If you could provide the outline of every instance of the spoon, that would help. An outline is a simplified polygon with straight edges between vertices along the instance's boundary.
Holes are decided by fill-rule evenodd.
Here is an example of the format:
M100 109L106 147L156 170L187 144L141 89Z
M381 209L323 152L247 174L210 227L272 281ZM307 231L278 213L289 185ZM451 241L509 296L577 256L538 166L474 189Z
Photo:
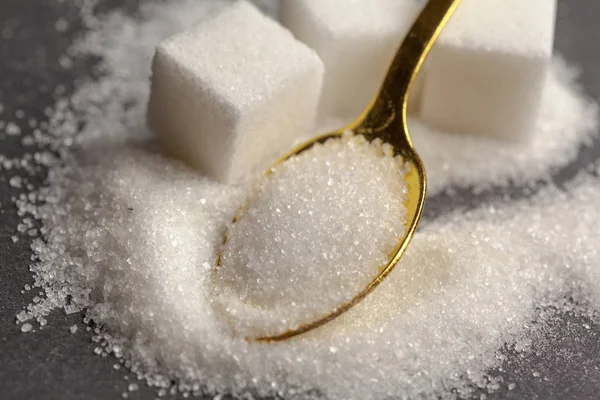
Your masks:
M322 143L331 138L341 137L345 132L351 131L355 134L362 135L369 141L379 139L391 145L395 156L401 156L407 167L407 171L404 177L408 189L407 198L404 204L407 217L404 233L387 262L370 283L350 300L318 318L278 335L249 338L261 342L282 341L312 330L329 322L347 311L357 304L378 286L399 262L415 232L421 218L425 202L426 192L426 178L425 169L419 156L413 147L407 127L407 106L410 90L429 51L443 28L461 0L429 0L425 6L396 53L378 94L364 112L353 122L343 129L318 136L299 146L277 161L266 174L265 179L269 176L272 169L294 156L309 149L317 143ZM217 257L216 266L221 267L223 249L227 242L227 233ZM238 219L236 215L229 229L233 229Z

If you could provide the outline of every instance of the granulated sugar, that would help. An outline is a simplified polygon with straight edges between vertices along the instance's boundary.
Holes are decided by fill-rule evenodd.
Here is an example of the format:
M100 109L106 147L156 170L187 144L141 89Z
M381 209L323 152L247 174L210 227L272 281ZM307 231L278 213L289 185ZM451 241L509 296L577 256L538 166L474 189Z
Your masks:
M322 328L287 342L258 345L232 333L222 312L215 312L212 279L217 252L234 211L247 194L235 188L214 183L157 154L144 138L151 137L144 123L150 60L157 42L219 8L225 1L187 1L143 6L140 21L117 13L98 21L85 14L90 33L70 50L70 56L95 55L103 57L103 78L80 86L71 99L59 99L48 121L32 135L22 132L23 142L45 145L56 152L5 160L34 175L41 164L50 167L47 187L18 197L21 236L36 228L38 221L43 238L33 243L35 291L45 293L17 316L18 329L37 330L51 310L61 307L67 314L86 308L85 322L95 321L94 336L98 355L112 354L150 384L164 388L159 394L168 393L174 380L184 392L255 397L277 394L287 399L367 400L371 399L468 395L473 385L493 389L510 382L499 383L485 373L502 362L501 348L508 342L525 352L535 332L523 331L525 323L536 316L535 307L562 303L567 295L580 299L600 310L600 275L599 232L595 223L600 195L598 177L584 175L568 187L569 194L550 187L534 198L516 203L483 204L471 213L444 215L422 226L399 265L375 292L353 310ZM575 90L570 80L554 79L548 84L542 121L530 142L511 145L489 140L427 132L417 125L410 130L423 157L435 192L447 185L472 185L476 188L542 179L575 157L578 148L588 142L595 128L594 105ZM307 241L304 247L283 250L310 252L314 243ZM362 182L363 190L379 188L376 182ZM30 185L25 179L19 190L25 191ZM330 210L331 204L324 202L320 211Z
M90 318L109 324L116 314L130 313L132 332L121 331L126 338L137 335L134 319L161 319L174 312L162 304L161 297L170 297L181 291L180 281L169 279L175 269L179 277L190 274L183 282L194 286L198 274L205 275L200 267L213 253L213 241L224 234L218 215L224 213L230 214L225 203L237 203L234 188L227 188L187 173L158 156L130 145L124 149L100 147L94 152L86 152L77 169L61 177L63 183L71 182L58 191L47 192L47 204L39 210L38 217L53 220L58 228L50 231L47 237L48 245L37 239L32 246L41 262L32 267L38 287L44 282L79 282L75 285L55 286L41 303L31 305L28 310L30 315L44 314L50 306L63 308L68 314L88 306ZM152 285L155 289L139 291L131 286L135 282ZM56 251L60 248L69 248L75 251ZM96 289L101 297L91 297ZM108 151L113 155L109 159L104 158ZM190 297L190 305L198 301ZM179 305L177 313L185 311ZM151 309L141 304L153 305Z
M243 395L247 390L262 396L278 394L286 398L315 398L319 393L331 399L380 399L389 396L443 395L448 387L468 391L467 383L487 384L486 370L502 360L498 352L504 342L514 340L534 312L536 305L563 298L595 276L600 256L595 246L600 238L596 227L584 217L596 215L595 206L600 199L598 182L589 177L568 195L550 189L533 202L494 206L474 211L471 215L455 214L428 225L416 237L404 258L376 293L345 315L321 329L288 342L265 345L248 342L222 328L222 316L213 314L210 274L224 228L234 209L229 201L240 198L223 191L225 187L208 182L141 150L130 150L112 160L82 168L76 186L54 205L44 208L57 224L46 245L38 243L37 251L42 261L34 270L49 295L70 297L73 305L90 308L87 316L102 324L110 335L100 335L107 345L97 352L110 352L136 362L130 365L152 384L167 385L170 377L179 377L185 390ZM588 287L600 302L597 277ZM579 233L575 236L555 226L570 226ZM72 250L55 255L61 247Z
M262 336L280 334L301 324L313 321L349 301L370 283L388 262L404 233L406 188L403 176L406 172L402 157L394 157L392 148L378 140L370 143L362 136L354 136L349 132L341 138L329 139L323 144L318 144L274 168L272 172L250 196L229 232L215 280L217 301L225 312L238 321L236 333L245 336Z

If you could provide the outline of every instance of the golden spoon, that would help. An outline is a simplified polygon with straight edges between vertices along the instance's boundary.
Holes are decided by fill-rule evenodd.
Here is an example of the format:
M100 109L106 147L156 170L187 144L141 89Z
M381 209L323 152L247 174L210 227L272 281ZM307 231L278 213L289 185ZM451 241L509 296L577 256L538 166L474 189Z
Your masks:
M406 111L410 90L421 67L430 49L461 0L430 0L425 6L396 53L378 94L364 112L352 123L345 128L316 137L298 147L277 161L265 175L269 175L272 168L283 163L290 158L310 148L317 143L322 143L331 138L338 137L349 131L363 136L370 141L378 139L393 146L395 156L400 155L408 168L405 178L408 190L407 199L404 204L407 212L407 222L403 236L389 258L388 262L371 282L349 301L339 306L334 310L311 322L277 335L253 338L257 341L281 341L314 329L332 320L350 309L363 299L383 281L399 261L411 240L421 218L426 196L426 179L425 170L420 158L414 149L408 132ZM217 267L221 267L221 255L228 238L226 234L216 262ZM237 215L233 220L233 226L237 220Z

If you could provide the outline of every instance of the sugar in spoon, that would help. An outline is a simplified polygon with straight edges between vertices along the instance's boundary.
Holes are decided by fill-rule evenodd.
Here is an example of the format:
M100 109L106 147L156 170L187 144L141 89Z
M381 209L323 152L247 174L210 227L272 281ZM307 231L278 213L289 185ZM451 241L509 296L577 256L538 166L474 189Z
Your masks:
M392 146L394 155L402 157L407 169L404 177L408 191L404 205L407 217L404 233L388 260L371 282L349 300L309 322L301 324L282 333L271 335L261 335L247 339L265 342L285 340L314 329L327 323L349 310L361 301L380 284L399 262L415 232L421 218L425 202L427 181L424 166L412 143L407 126L407 107L410 91L428 53L441 31L459 4L460 0L429 0L425 6L395 54L378 94L364 112L353 122L342 129L318 136L301 145L277 161L266 174L264 179L269 179L270 171L295 156L311 148L317 143L323 143L329 139L341 137L344 133L350 131L354 134L364 136L369 142L378 139ZM223 266L223 250L227 243L227 233L218 254L216 274ZM240 217L238 213L228 230L236 229L236 223Z

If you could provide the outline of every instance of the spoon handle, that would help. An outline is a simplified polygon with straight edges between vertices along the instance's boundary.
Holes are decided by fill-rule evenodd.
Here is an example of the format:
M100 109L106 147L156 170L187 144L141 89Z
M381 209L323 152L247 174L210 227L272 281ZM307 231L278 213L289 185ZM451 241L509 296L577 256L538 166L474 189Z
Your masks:
M362 131L366 133L385 130L399 116L401 122L405 124L408 98L410 90L421 67L426 57L438 36L457 7L461 0L429 0L426 4L394 56L385 78L378 94L360 118L355 129ZM388 122L381 126L382 122ZM405 130L407 137L409 132Z

